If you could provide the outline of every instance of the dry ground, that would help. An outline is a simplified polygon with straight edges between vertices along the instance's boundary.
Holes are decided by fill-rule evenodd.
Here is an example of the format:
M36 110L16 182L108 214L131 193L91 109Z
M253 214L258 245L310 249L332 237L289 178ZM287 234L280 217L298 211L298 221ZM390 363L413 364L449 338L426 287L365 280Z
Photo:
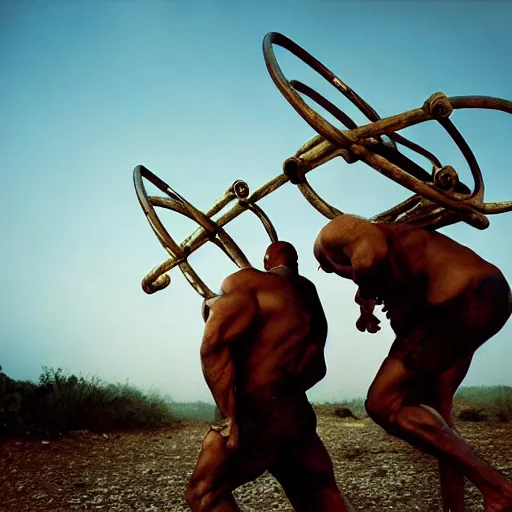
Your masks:
M50 512L87 511L188 511L183 498L186 483L194 467L207 424L195 422L149 431L108 434L79 433L50 442L12 440L0 444L0 511ZM357 510L368 512L376 511L413 512L417 510L427 512L440 510L436 466L433 460L400 442L389 437L369 420L349 420L320 415L318 431L332 456L338 483ZM460 423L461 432L480 454L508 476L512 478L512 423ZM266 474L237 490L236 494L243 510L262 512L275 510L292 511L277 482ZM467 484L467 512L483 510L478 492Z

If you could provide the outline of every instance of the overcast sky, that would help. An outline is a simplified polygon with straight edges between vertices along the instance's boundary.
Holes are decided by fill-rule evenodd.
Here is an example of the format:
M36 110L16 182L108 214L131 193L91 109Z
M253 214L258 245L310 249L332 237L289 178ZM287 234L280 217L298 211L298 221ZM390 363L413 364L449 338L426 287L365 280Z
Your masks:
M0 5L0 160L2 181L0 208L1 255L0 363L9 376L20 379L37 379L44 364L70 372L157 388L177 400L211 400L200 370L199 348L203 325L200 314L201 299L175 268L170 288L148 297L139 286L144 275L167 257L145 218L136 198L132 178L133 167L142 163L204 211L237 179L245 179L253 191L281 172L282 162L315 134L279 93L266 71L261 46L266 32L280 31L308 50L354 89L384 117L421 106L427 97L440 90L449 96L486 95L512 99L510 2L365 2L331 1L276 2L96 1L3 1ZM309 395L319 401L363 396L394 339L387 324L378 335L360 334L354 326L358 314L353 283L319 272L312 253L313 240L327 220L312 208L293 185L287 184L259 203L272 218L281 239L290 240L299 250L301 272L316 283L330 324L327 351L328 375ZM363 164L348 165L338 159L310 173L310 181L323 197L343 211L371 217L411 194ZM496 111L456 111L452 118L475 152L486 179L486 200L512 200L510 160L512 116ZM512 213L491 217L491 227L482 232L463 224L442 230L499 266L511 280ZM475 356L466 384L512 384L512 344L510 323ZM435 122L402 131L456 169L472 185L468 167L452 141ZM285 50L276 47L276 55L286 76L308 82L362 124L366 121L341 95ZM259 222L246 212L227 228L258 269L269 240ZM189 259L193 266L213 290L236 268L214 245L207 244ZM161 217L178 243L196 227L192 222L166 211Z

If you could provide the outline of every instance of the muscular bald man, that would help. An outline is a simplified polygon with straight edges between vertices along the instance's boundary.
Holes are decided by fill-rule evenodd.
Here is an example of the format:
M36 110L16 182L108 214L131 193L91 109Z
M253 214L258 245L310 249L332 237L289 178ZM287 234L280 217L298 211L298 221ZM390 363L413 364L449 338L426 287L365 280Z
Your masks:
M223 425L213 426L205 437L199 459L187 491L187 501L193 512L240 511L232 494L235 488L258 477L267 470L278 480L295 510L304 512L345 511L353 510L337 488L330 457L316 432L316 417L305 393L326 375L324 354L327 332L327 323L315 286L299 274L297 253L291 244L277 241L268 247L264 260L265 272L254 269L243 269L228 277L222 284L222 295L206 302L206 323L200 352L204 376L219 409L226 420Z
M512 313L511 289L501 271L466 247L439 233L397 224L375 224L353 215L342 215L329 222L320 232L315 242L314 253L323 270L354 281L358 286L356 301L360 306L361 314L356 327L362 331L377 332L379 321L372 313L376 304L383 304L396 338L369 390L366 402L366 409L370 417L390 434L402 439L439 460L440 477L444 511L464 512L463 476L467 477L481 491L487 512L512 511L512 482L479 458L456 432L451 412L454 393L467 373L474 353L484 343L500 331Z

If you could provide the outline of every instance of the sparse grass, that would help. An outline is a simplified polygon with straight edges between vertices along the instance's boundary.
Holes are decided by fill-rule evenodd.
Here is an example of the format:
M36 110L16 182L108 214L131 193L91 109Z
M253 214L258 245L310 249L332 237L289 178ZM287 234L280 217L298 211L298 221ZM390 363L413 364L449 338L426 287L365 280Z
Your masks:
M491 420L502 422L507 422L512 420L512 386L472 386L470 387L462 387L457 393L455 398L456 406L459 410L459 414L471 409L479 410L481 416L484 416Z
M490 421L507 422L512 420L512 386L466 386L459 389L455 396L454 403L454 415L463 421ZM336 416L340 417L339 411L345 409L349 409L356 417L361 419L367 417L364 405L364 398L339 401L331 401L323 403L315 402L313 404L315 410L318 415Z
M192 403L176 402L156 391L144 392L132 385L119 383L113 384L105 383L96 377L78 377L64 374L60 368L56 370L44 367L38 383L13 380L3 373L0 366L0 438L26 434L52 436L66 433L72 430L108 431L115 429L127 429L161 425L176 421L214 421L216 416L215 404L199 401ZM454 413L462 421L493 421L506 422L512 420L512 387L508 386L461 387L455 396ZM348 411L360 419L367 417L363 398L312 404L318 415L349 417Z
M95 377L77 377L73 375L65 375L61 369L44 368L37 384L29 381L17 381L10 378L2 372L0 366L0 437L4 437L27 434L53 436L75 430L106 431L116 429L125 429L160 425L170 423L174 419L170 409L170 400L154 390L146 393L127 383L108 384Z
M488 420L488 417L482 409L471 407L462 409L458 415L458 418L463 421L470 422L483 422Z
M340 410L348 409L356 418L361 419L367 417L367 414L364 407L364 399L362 398L342 401L331 401L322 403L314 402L312 404L315 411L318 415L325 415L330 416L334 415L340 417Z
M173 414L178 420L185 421L201 421L212 422L215 418L216 412L216 408L215 404L201 401L197 401L192 403L182 402L175 402L171 404L171 409Z
M349 408L345 407L337 407L334 412L334 415L340 418L349 418L358 419Z

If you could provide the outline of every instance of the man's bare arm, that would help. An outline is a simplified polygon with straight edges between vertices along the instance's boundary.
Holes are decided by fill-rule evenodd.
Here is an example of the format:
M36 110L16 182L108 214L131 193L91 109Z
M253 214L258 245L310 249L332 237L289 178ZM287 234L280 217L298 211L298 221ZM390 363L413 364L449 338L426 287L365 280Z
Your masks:
M326 365L324 352L328 329L328 323L319 297L315 286L311 282L304 280L306 287L312 306L312 318L311 331L313 342L306 347L302 359L297 368L297 375L304 391L307 391L325 377L327 369Z
M239 289L234 289L223 295L212 304L205 328L200 353L204 378L221 413L229 420L233 420L235 415L235 372L234 363L231 356L231 348L234 342L238 341L248 329L256 317L258 310L257 301L253 294Z
M316 345L309 345L304 354L303 359L297 373L301 388L305 391L309 390L325 377L327 369L324 352L324 349Z
M386 277L386 267L388 251L387 242L383 234L377 231L373 231L372 236L363 237L354 247L351 256L350 254L353 274L352 279L359 286L358 295L359 300L364 303L368 303L381 298Z
M374 314L375 305L377 304L377 301L373 299L369 300L365 300L361 298L360 288L358 288L354 301L360 306L360 316L356 322L356 327L359 331L363 332L367 331L370 333L377 333L380 329L379 325L380 321Z

